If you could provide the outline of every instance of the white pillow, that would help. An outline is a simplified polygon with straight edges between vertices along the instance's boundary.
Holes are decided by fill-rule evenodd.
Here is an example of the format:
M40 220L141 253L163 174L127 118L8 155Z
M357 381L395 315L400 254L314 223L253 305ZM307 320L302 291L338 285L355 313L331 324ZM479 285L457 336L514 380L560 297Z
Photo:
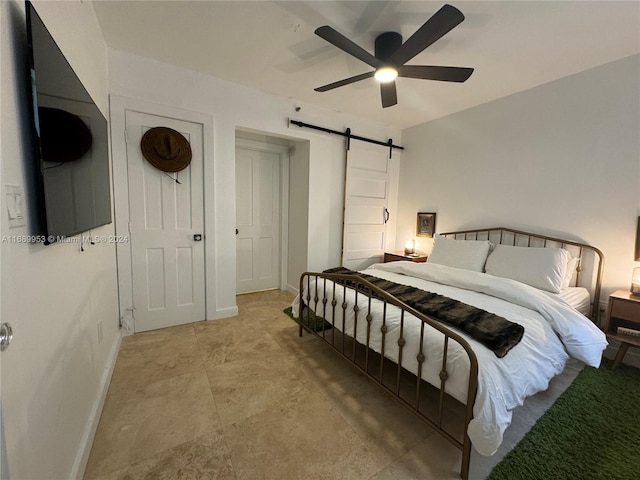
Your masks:
M440 264L452 267L482 272L487 258L490 246L490 241L462 240L456 240L447 238L436 234L434 237L434 244L433 249L427 260L428 263Z
M576 273L579 262L579 257L570 257L567 262L566 272L563 280L562 289L568 288L570 286L574 276Z
M562 289L568 262L571 256L567 250L553 247L546 248L540 247L522 247L503 245L497 245L486 261L486 273L496 276L512 279L540 289L555 293L559 293Z

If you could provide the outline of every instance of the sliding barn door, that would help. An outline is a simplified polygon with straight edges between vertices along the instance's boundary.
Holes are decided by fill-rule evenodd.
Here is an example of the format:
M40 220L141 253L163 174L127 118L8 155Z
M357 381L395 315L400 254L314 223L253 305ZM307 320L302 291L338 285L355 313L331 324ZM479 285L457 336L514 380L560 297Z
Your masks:
M343 265L354 270L362 269L374 263L381 262L389 241L387 232L391 218L391 212L395 210L390 203L391 183L391 162L389 158L389 148L353 140L347 153L346 170L344 227L343 234Z

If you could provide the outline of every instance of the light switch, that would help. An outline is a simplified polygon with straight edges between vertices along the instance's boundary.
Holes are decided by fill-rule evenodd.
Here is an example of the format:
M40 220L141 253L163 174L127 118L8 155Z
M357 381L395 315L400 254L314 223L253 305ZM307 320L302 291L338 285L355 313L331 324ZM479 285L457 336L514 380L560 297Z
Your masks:
M13 220L17 218L16 197L15 195L7 194L7 202L8 216L9 220Z
M7 211L9 222L9 228L15 228L25 226L24 209L23 189L21 186L11 185L6 185L6 191Z

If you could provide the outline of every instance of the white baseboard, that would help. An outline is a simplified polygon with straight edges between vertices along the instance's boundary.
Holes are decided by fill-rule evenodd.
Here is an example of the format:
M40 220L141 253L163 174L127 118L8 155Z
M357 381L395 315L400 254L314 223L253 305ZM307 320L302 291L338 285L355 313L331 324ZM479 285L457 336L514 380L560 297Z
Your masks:
M70 478L81 480L84 476L85 471L103 408L117 358L122 339L122 329L120 329L117 334L114 341L100 382L98 394L96 397L91 413L87 422L85 432L83 436L81 446L76 456L72 469Z
M213 319L214 320L232 317L238 315L238 308L239 307L236 306L227 308L223 309L220 309L216 310L215 315Z
M295 287L294 286L289 284L288 286L287 284L287 291L288 291L294 295L297 296L299 293L299 289Z

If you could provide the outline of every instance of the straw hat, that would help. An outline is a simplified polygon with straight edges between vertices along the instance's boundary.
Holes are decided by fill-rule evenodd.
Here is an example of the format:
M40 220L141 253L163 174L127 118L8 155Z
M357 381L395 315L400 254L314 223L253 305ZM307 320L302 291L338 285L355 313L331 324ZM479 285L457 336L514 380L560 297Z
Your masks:
M142 137L141 142L141 149L144 157L155 167L165 172L177 172L182 170L189 165L192 157L192 153L190 145L187 139L180 133L168 127L157 127L149 129Z

